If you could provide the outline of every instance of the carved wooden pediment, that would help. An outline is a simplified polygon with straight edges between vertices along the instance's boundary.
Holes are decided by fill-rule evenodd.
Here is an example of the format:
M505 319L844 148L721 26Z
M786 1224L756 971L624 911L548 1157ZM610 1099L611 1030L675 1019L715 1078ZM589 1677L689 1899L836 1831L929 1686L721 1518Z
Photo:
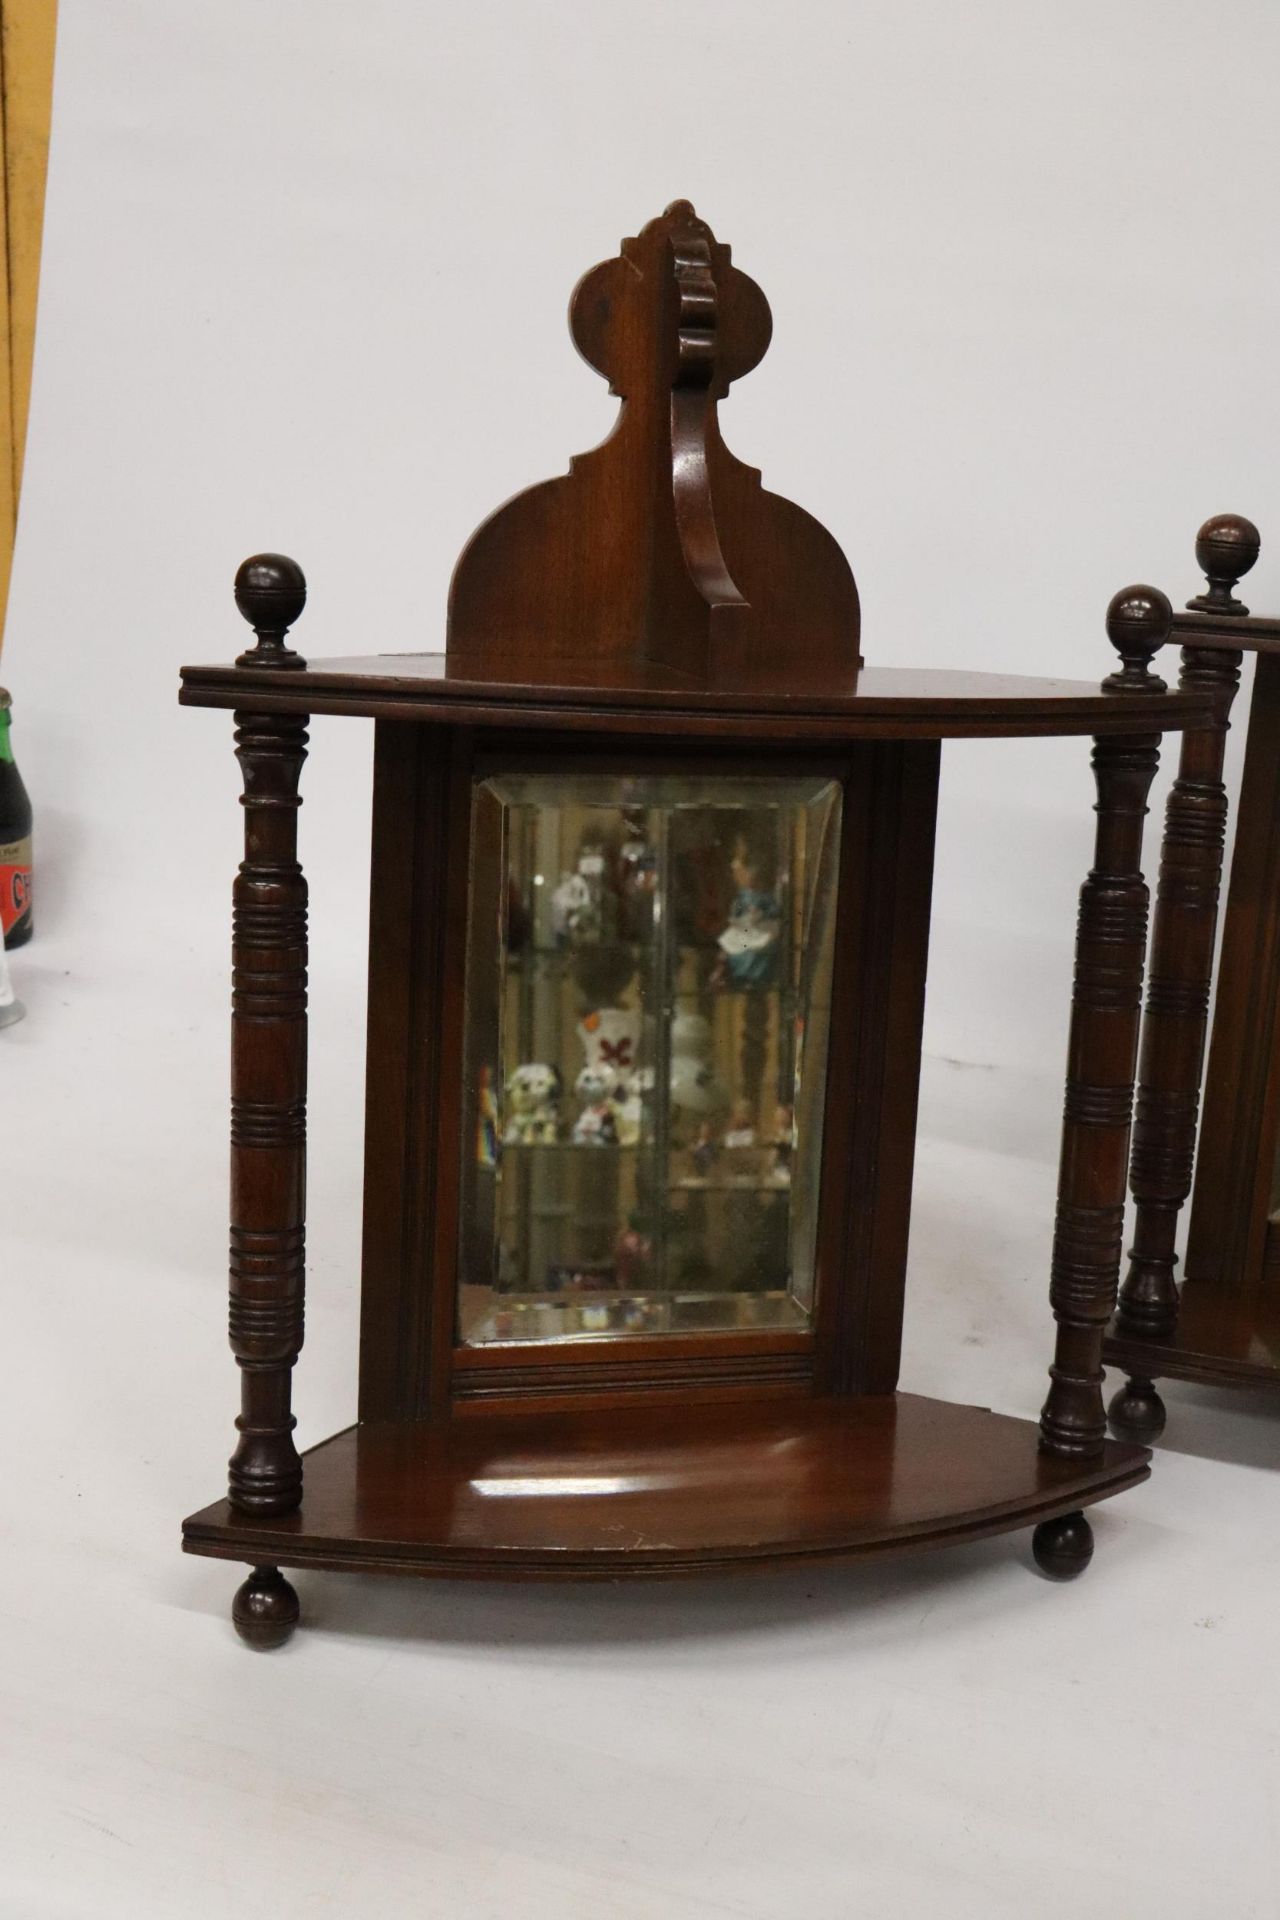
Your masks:
M845 685L858 666L859 606L853 575L835 539L801 507L762 488L760 474L731 454L720 435L717 407L731 385L758 364L769 345L772 323L766 297L687 201L678 201L579 282L569 307L573 341L623 404L613 431L600 447L572 459L568 473L518 494L480 527L459 558L451 589L447 648L451 670L497 670L654 664L715 684L790 665L810 676L825 669Z

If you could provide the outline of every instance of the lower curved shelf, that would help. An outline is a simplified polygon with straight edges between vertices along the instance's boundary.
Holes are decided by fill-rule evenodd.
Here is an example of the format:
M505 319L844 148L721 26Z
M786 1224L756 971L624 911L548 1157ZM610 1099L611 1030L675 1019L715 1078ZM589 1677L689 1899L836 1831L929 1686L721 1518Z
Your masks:
M1163 1338L1130 1335L1114 1321L1104 1344L1104 1364L1150 1379L1174 1378L1218 1387L1280 1388L1280 1299L1274 1291L1241 1295L1228 1293L1202 1280L1187 1280L1181 1288L1176 1331Z
M675 1576L912 1551L1035 1524L1134 1486L1149 1475L1147 1448L1108 1441L1097 1459L1073 1463L1040 1453L1035 1423L908 1394L848 1399L808 1398L572 1413L473 1414L444 1425L372 1425L348 1429L306 1454L304 1504L284 1517L245 1517L222 1500L184 1522L186 1551L261 1564L483 1578Z

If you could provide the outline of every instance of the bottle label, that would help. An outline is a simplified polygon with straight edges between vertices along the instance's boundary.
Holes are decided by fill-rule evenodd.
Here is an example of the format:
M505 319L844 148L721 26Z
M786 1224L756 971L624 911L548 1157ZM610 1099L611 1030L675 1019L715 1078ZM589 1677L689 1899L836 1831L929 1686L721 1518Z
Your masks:
M30 914L32 906L32 839L28 836L18 841L0 844L0 936L7 938L16 926Z

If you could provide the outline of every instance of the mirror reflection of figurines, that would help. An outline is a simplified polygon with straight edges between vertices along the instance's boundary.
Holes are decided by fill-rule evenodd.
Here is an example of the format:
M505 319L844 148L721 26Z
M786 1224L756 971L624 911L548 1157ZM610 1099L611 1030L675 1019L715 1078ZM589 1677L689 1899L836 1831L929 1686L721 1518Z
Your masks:
M774 865L767 849L744 833L737 836L729 866L734 889L727 923L716 940L720 951L713 978L716 984L737 989L758 989L772 985L776 981L782 928L782 912L775 890Z
M506 891L506 910L505 935L508 952L514 953L522 951L528 942L531 929L530 918L515 875L508 876Z
M791 1180L791 1169L795 1140L795 1125L793 1108L788 1104L780 1102L775 1111L771 1144L773 1151L771 1177L775 1185L789 1185Z
M710 1022L701 1014L681 1012L675 1015L670 1025L670 1098L675 1106L690 1114L705 1115L724 1110L729 1104L728 1091L712 1063L712 1031Z
M505 1091L506 1122L502 1138L507 1145L545 1145L555 1143L559 1136L559 1105L563 1088L562 1076L554 1065L542 1063L526 1063L517 1067L508 1080Z
M619 902L619 934L626 942L644 942L652 932L654 903L659 881L658 849L650 842L645 809L623 809L622 838L617 857L617 890Z
M611 1068L617 1078L629 1073L637 1063L643 1015L638 1010L606 1005L588 1012L578 1024L577 1033L584 1055L584 1064L589 1066L602 1064Z
M647 1131L651 1132L651 1105L656 1082L653 1067L646 1066L637 1068L624 1078L620 1085L614 1104L614 1117L618 1143L624 1147L638 1144Z
M593 1146L615 1146L618 1140L612 1097L618 1083L618 1074L612 1066L601 1061L583 1066L575 1082L575 1093L583 1105L573 1127L572 1137L575 1144Z
M617 936L617 894L611 882L611 862L607 848L601 840L584 838L580 846L574 869L563 874L551 894L551 920L553 937L558 945L572 947L594 945Z
M720 1143L710 1122L704 1121L698 1128L691 1154L692 1162L698 1177L704 1180L709 1177L720 1151Z
M637 1211L629 1214L627 1226L619 1236L614 1249L614 1261L618 1287L628 1291L636 1291L648 1278L652 1254L652 1240L644 1230L643 1218Z
M500 1157L498 1105L494 1094L492 1069L486 1065L481 1067L477 1104L477 1123L476 1156L477 1162L482 1168L496 1169Z

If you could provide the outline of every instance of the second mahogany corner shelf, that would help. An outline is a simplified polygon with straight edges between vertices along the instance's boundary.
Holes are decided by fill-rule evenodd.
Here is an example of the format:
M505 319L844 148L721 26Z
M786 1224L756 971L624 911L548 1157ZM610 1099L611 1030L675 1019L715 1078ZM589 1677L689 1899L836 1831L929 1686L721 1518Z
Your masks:
M259 555L237 577L237 600L258 639L234 666L184 669L182 702L236 711L246 842L234 907L231 1343L242 1372L242 1408L227 1497L185 1522L186 1550L250 1563L233 1615L251 1644L278 1645L298 1616L282 1566L510 1577L665 1575L916 1549L1032 1524L1043 1570L1069 1578L1092 1552L1085 1507L1146 1477L1147 1450L1105 1438L1100 1347L1117 1285L1146 916L1141 826L1161 732L1209 725L1212 705L1195 689L1169 693L1148 665L1169 630L1169 603L1149 588L1117 594L1107 624L1123 665L1102 684L862 668L854 578L832 536L727 452L717 404L769 343L768 304L686 202L678 202L578 286L570 316L576 341L625 404L612 438L487 521L458 562L444 653L305 662L286 645L306 592L293 562ZM1039 1424L898 1392L940 746L947 737L1091 736L1098 797L1095 857L1081 900L1051 1304L1057 1325L1049 1395ZM306 893L295 850L298 782L312 714L376 721L360 1384L357 1425L298 1458L290 1403L303 1309Z
M1146 1008L1131 1173L1136 1221L1128 1268L1105 1348L1106 1361L1128 1376L1109 1406L1113 1429L1126 1438L1155 1440L1167 1417L1155 1381L1166 1377L1226 1387L1280 1388L1280 783L1280 619L1252 616L1233 590L1258 560L1260 537L1252 522L1230 514L1214 516L1199 529L1195 550L1207 584L1172 621L1181 650L1181 684L1213 700L1214 726L1187 735L1166 809ZM1227 804L1222 778L1226 737L1244 653L1255 654L1255 669L1197 1148L1197 1118L1207 1029ZM1175 1245L1180 1209L1192 1197L1183 1284L1177 1285Z

